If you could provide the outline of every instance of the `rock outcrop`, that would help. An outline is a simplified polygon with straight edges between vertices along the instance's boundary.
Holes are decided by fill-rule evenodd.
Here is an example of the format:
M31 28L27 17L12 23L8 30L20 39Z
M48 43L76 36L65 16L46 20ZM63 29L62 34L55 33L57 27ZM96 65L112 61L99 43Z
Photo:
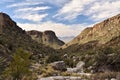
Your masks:
M77 63L76 67L72 68L67 68L67 72L72 73L83 73L83 68L85 64L83 61L81 61Z
M53 69L61 71L66 71L67 69L64 61L59 61L51 63L51 65L53 68Z
M37 41L38 43L42 43L55 49L57 49L61 47L63 44L64 46L64 42L58 39L56 35L53 31L50 30L42 32L37 31L33 30L32 31L28 31L27 34L31 36L33 40Z
M27 34L26 33L26 32L19 27L17 26L16 22L15 22L5 13L0 13L0 57L4 57L8 59L10 59L8 58L12 56L11 55L17 50L15 49L22 48L27 51L28 51L34 55L32 56L40 56L37 54L45 54L50 53L48 54L53 53L54 53L55 50L49 47L46 47L45 45L35 42L37 41L32 40L30 36ZM34 58L37 59L37 57Z
M84 30L76 37L74 39L63 46L61 47L63 48L67 48L67 47L72 45L75 44L82 44L92 41L97 41L101 44L104 44L111 40L111 39L120 35L120 14L117 15L113 17L103 21L103 22L97 24L92 27L89 27Z

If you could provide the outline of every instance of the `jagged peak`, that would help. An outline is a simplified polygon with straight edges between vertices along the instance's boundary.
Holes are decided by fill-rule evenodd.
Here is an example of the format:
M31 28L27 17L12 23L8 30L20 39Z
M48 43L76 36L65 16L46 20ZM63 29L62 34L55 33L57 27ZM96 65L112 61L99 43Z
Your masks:
M47 30L43 32L43 34L48 35L55 35L55 32L51 30Z
M29 35L33 35L37 37L48 36L46 37L57 39L57 37L54 31L50 30L47 30L43 32L35 30L33 30L25 32Z
M118 20L119 23L120 21L120 14L119 14L115 16L114 16L103 21L98 23L93 26L93 29L98 28L98 29L103 27L110 21L114 20Z
M41 35L39 34L43 35L41 34L46 35L55 35L55 32L51 30L47 30L43 32L35 30L31 30L26 32L31 35Z
M1 23L3 21L11 20L11 21L13 20L9 17L10 16L5 13L1 12L0 15L0 19Z
M0 12L0 16L10 18L9 15L5 14L7 13Z
M42 32L35 30L31 30L26 32L31 35L35 35L42 34Z
M16 26L16 23L9 17L10 16L5 13L1 12L0 13L0 26L12 26L10 27L15 26Z
M50 30L47 30L43 32L38 31L34 30L30 30L32 31L27 31L27 34L31 36L32 39L37 41L38 43L42 43L46 45L54 48L55 49L57 49L64 44L64 42L58 39L54 31Z

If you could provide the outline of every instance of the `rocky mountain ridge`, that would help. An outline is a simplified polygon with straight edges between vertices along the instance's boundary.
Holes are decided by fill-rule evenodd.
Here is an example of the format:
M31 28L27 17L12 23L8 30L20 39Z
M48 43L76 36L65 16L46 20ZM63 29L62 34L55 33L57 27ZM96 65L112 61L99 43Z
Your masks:
M111 39L120 35L120 14L117 15L112 17L103 21L103 22L97 24L92 27L89 27L85 29L76 37L74 39L63 46L62 47L62 48L66 48L71 45L76 44L82 44L86 43L90 41L97 41L101 44L104 44L111 40Z
M27 31L27 34L31 36L33 40L38 41L36 42L41 43L51 47L55 49L57 49L61 47L63 44L64 46L64 42L58 39L55 33L56 32L54 32L50 30L45 31L43 32L32 30L31 31Z
M0 57L6 57L8 60L8 56L9 57L17 50L15 49L21 48L29 52L33 55L32 57L36 56L35 58L36 60L40 53L41 54L45 54L43 55L50 53L48 54L56 52L55 50L51 48L46 46L43 44L37 42L31 39L31 37L23 30L18 26L17 25L6 13L0 13Z

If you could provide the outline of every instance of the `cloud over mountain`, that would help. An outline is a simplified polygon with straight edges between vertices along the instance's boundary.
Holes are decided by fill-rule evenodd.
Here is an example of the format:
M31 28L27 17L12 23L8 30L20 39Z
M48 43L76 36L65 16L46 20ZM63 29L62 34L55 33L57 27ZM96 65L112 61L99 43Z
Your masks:
M10 14L13 18L23 29L28 30L32 29L40 31L47 30L54 30L58 36L75 36L85 28L96 23L108 18L119 13L120 13L120 0L82 0L22 0L20 1L16 0L12 0L6 1L8 0L2 0L0 3L1 4L0 7L1 7L0 11L6 12L6 13ZM62 30L62 35L61 33Z

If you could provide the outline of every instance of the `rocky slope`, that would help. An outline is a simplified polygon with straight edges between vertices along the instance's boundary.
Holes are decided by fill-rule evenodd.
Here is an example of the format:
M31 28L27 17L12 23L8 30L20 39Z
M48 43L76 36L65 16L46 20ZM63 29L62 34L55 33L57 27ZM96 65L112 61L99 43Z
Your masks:
M22 48L25 50L26 50L33 54L32 58L34 56L39 56L39 54L46 54L55 53L57 52L53 49L49 47L47 47L44 45L40 43L39 44L35 41L31 39L31 37L27 34L26 33L26 32L19 27L17 25L8 15L4 13L0 13L0 57L6 57L8 59L9 56L10 58L10 55L16 51L16 49L21 47ZM35 57L36 60L38 57Z
M58 39L56 35L53 31L48 30L48 31L41 32L33 30L32 31L28 31L27 34L31 36L33 40L37 41L38 43L42 43L55 49L57 49L61 47L63 44L64 46L64 42Z
M63 51L62 53L65 53L69 55L70 56L74 55L74 56L78 57L78 59L85 62L86 64L85 66L87 71L87 68L89 72L89 67L92 66L92 70L96 72L99 72L118 71L119 73L120 69L120 14L119 14L115 16L95 25L92 27L87 28L80 33L77 37L67 44L66 43L63 47L62 45Z
M120 35L120 14L119 14L115 16L103 21L103 22L97 24L92 27L89 27L84 30L76 37L74 39L63 46L62 47L62 48L66 48L71 45L76 44L82 44L86 43L90 41L97 41L101 44L104 44L111 40L111 39Z

